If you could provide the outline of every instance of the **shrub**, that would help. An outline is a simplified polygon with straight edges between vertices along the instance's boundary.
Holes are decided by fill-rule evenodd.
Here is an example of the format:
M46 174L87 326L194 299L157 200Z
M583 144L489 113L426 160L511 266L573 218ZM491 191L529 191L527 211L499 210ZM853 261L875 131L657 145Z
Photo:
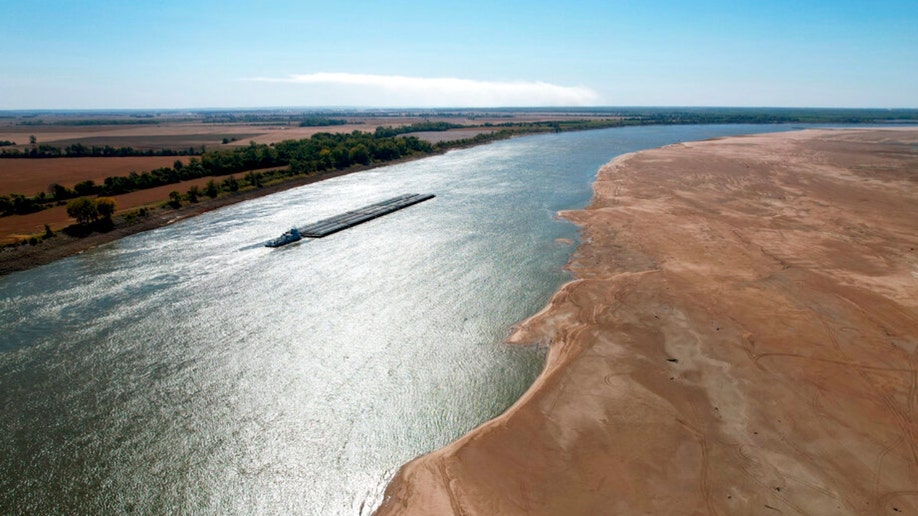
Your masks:
M168 205L173 208L179 208L181 205L181 195L178 191L172 190L174 191L169 192L169 196L170 200L169 199Z
M200 188L196 185L190 187L187 192L186 195L187 200L192 203L197 203L201 194Z

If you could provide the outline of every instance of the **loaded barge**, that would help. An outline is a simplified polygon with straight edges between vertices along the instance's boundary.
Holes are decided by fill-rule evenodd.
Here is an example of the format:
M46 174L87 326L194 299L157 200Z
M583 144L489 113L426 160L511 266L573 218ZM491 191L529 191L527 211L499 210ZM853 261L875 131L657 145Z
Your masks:
M314 238L320 238L399 210L436 197L432 194L405 194L390 199L347 212L298 228L293 228L279 237L265 242L266 247L279 247L299 240L305 237Z

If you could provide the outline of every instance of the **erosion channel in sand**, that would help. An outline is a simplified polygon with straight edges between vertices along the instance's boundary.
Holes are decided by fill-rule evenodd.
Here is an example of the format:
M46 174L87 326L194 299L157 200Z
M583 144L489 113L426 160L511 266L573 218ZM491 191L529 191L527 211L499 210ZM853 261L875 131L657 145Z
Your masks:
M589 208L563 214L583 227L583 242L569 266L576 279L559 290L546 309L519 326L509 340L516 343L550 342L546 367L533 386L510 410L448 446L405 465L390 484L378 514L918 514L918 172L918 129L845 129L748 136L675 145L620 157L600 169Z

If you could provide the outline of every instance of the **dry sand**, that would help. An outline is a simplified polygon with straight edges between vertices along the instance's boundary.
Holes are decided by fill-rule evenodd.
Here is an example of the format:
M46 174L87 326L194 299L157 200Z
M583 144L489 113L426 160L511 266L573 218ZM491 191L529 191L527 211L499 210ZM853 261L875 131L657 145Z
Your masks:
M530 390L511 409L445 448L406 464L388 487L380 514L918 514L918 153L918 130L905 130L815 130L682 144L620 157L600 170L591 207L564 215L582 226L584 240L570 266L577 279L561 288L545 310L516 328L512 343L551 342L546 368Z

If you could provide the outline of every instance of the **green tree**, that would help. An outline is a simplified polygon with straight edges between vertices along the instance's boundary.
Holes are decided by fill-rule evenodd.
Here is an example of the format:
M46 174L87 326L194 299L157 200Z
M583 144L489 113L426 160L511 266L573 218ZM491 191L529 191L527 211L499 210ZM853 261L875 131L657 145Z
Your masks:
M219 193L220 190L218 185L213 180L209 180L206 184L204 190L204 194L211 198L215 198Z
M71 190L61 185L56 183L52 183L49 187L49 192L55 200L60 201L68 199L74 197L75 193Z
M363 143L358 144L349 151L349 159L351 163L359 163L365 165L369 165L371 156L368 149Z
M96 204L93 200L85 197L78 198L68 202L66 209L68 216L75 218L78 224L86 224L98 219L98 212Z
M96 209L99 217L107 221L110 221L115 211L116 203L114 199L109 197L102 197L95 200Z
M76 184L74 187L74 191L75 191L77 195L84 196L92 195L96 189L94 181L90 180L86 180Z
M41 210L42 208L35 198L31 197L27 197L21 194L11 193L8 198L10 205L10 209L8 214L15 214L22 215L36 212Z

